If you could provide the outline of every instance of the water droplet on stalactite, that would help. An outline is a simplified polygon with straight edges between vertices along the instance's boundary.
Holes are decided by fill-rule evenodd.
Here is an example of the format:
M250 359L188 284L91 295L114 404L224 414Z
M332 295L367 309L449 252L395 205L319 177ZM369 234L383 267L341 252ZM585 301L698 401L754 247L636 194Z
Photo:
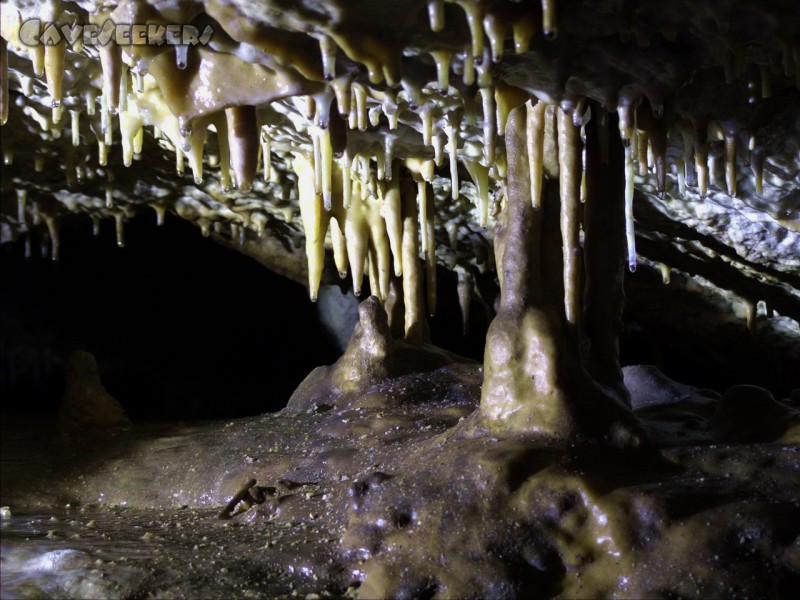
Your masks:
M183 70L187 67L188 63L188 45L175 45L175 55L176 65L178 69Z

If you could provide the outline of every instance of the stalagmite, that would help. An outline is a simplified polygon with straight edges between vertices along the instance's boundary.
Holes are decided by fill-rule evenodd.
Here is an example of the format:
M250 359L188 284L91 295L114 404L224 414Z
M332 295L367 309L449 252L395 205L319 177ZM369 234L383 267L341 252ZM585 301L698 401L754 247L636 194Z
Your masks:
M561 208L560 219L563 249L563 268L565 313L567 322L573 326L577 326L580 307L580 277L581 253L579 237L580 222L579 211L580 204L581 152L579 132L570 115L559 109L557 113L559 164L559 173Z
M225 109L231 165L236 179L237 187L242 191L250 191L257 169L257 160L259 144L259 131L257 123L255 106L236 106Z
M539 208L541 201L543 174L543 170L545 123L545 113L547 105L543 102L538 102L534 105L532 100L526 103L527 116L526 121L526 143L528 152L531 196L531 201L533 208Z

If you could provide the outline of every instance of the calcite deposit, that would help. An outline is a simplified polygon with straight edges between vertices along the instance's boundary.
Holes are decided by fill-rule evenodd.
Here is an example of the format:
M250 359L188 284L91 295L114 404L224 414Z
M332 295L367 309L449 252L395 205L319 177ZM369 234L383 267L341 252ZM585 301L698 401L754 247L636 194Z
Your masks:
M323 300L327 285L345 286L361 299L355 332L337 363L311 371L280 413L221 424L154 426L131 422L100 382L93 356L76 354L58 423L13 430L3 459L4 551L14 569L3 595L228 596L237 588L254 597L305 594L416 598L786 596L800 585L797 374L790 368L800 357L800 15L791 0L654 3L643 1L384 0L35 2L3 1L0 115L2 124L1 240L57 261L69 252L59 233L75 221L114 219L117 246L124 247L126 220L151 210L158 225L175 216L306 287L311 301ZM230 552L202 562L196 576L169 582L188 559L180 535L146 533L169 560L143 562L128 574L99 560L114 584L85 573L97 548L55 528L47 541L66 548L26 546L20 513L63 510L82 506L118 536L146 510L168 511L170 518ZM652 366L622 367L619 338L665 320L686 336L708 335L709 361L727 376L719 392L677 383ZM476 306L483 306L488 325L483 366L432 345L429 317L442 307L442 281L454 282L465 334ZM778 360L780 398L725 365L740 347L744 363ZM646 289L632 305L633 322L623 329L624 285ZM647 276L659 277L670 293L648 301ZM285 528L289 546L271 543L277 527ZM217 514L232 528L209 526ZM735 332L749 329L753 347Z

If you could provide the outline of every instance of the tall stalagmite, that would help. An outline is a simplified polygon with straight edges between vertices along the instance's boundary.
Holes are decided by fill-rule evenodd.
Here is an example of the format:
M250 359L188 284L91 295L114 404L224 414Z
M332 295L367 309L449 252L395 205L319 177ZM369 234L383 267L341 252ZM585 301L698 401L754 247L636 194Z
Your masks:
M603 439L614 444L632 444L640 440L636 425L619 388L619 366L614 349L616 342L615 330L621 304L621 278L612 276L619 271L620 245L616 241L605 248L597 248L600 242L593 239L602 214L612 215L621 209L622 195L604 189L602 182L592 183L586 203L589 226L586 232L586 245L591 251L583 297L578 294L589 323L584 333L571 325L565 310L559 187L551 172L546 174L540 209L534 209L531 204L530 175L526 137L526 110L522 107L511 110L505 136L508 166L506 204L500 217L495 239L495 252L501 291L500 309L487 334L481 412L490 429L515 434L532 435L554 441ZM595 344L585 359L583 351L586 342ZM567 283L567 287L582 284L578 279ZM590 147L595 145L596 136L589 136ZM616 390L605 387L600 383L615 384ZM589 209L596 201L598 210Z

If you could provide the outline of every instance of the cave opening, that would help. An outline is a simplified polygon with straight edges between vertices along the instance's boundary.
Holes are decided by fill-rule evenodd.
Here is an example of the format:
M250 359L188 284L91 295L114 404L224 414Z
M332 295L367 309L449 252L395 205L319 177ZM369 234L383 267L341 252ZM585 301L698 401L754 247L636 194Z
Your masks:
M335 340L322 323L303 286L274 273L232 249L225 248L180 219L168 216L163 227L157 227L153 215L142 214L125 222L125 248L118 248L113 219L102 222L97 237L92 235L92 221L77 219L61 228L61 258L56 262L41 256L38 245L42 240L32 237L33 253L25 260L25 240L3 246L1 269L4 284L0 296L3 324L2 349L4 409L54 417L64 394L65 363L71 351L86 350L96 357L104 384L132 419L172 421L240 417L279 410L309 371L318 365L333 362L339 354Z

